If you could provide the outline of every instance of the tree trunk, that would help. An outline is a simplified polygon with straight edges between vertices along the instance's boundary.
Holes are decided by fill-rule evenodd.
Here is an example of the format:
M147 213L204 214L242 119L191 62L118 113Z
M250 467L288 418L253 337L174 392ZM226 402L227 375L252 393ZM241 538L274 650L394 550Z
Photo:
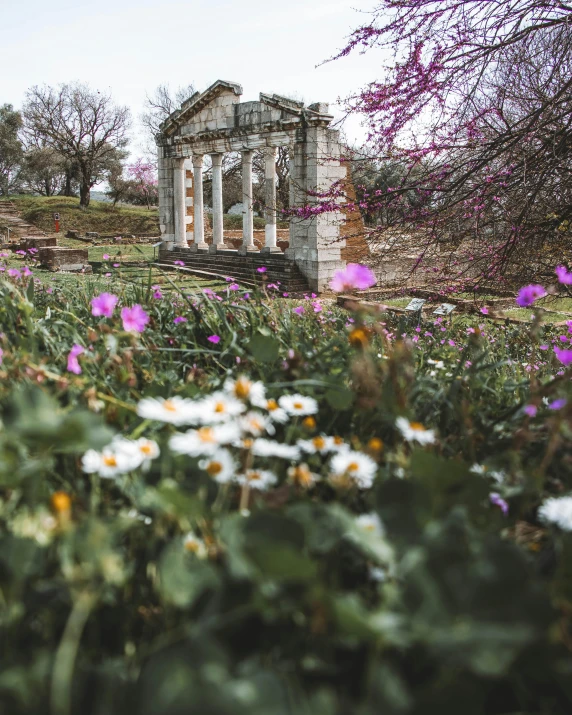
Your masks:
M63 195L67 197L71 196L72 195L71 184L72 178L72 174L71 170L67 170L65 173L65 183L63 191Z
M84 209L88 208L90 201L90 187L89 183L83 182L80 185L80 208L84 208Z
M52 196L51 195L51 184L49 179L47 178L45 180L44 178L44 183L46 195L48 197Z

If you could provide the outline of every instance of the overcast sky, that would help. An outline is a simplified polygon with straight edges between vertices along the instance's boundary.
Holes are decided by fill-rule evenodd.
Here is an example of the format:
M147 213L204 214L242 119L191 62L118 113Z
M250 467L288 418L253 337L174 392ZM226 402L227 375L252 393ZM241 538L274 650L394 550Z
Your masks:
M260 91L295 97L307 102L324 101L332 104L378 76L381 57L375 51L315 67L342 47L348 34L368 18L366 12L374 6L373 0L283 0L99 0L0 0L0 102L21 106L27 88L36 84L54 85L79 79L98 89L110 90L116 102L130 106L135 120L142 110L145 94L166 81L173 87L194 83L197 89L203 90L219 78L237 82L244 87L242 102L257 99ZM348 139L357 139L363 135L358 119L353 119L345 128ZM136 124L132 134L137 141Z

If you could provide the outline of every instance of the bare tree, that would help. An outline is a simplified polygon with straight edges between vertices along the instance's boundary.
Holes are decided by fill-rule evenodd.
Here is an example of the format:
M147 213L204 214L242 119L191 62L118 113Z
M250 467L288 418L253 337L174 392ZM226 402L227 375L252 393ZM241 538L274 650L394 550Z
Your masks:
M86 84L61 84L58 88L36 86L28 90L23 112L27 132L75 163L79 170L80 206L87 209L90 199L90 190L105 174L109 160L116 161L119 151L125 147L128 141L127 134L130 124L130 114L128 108L114 105L110 95L92 90Z
M160 130L160 124L186 100L195 93L195 86L191 83L171 91L169 84L160 84L151 95L146 94L145 103L145 110L139 117L144 130L144 143L143 150L156 163L156 153L155 136Z
M6 195L17 187L23 154L23 148L19 135L22 125L22 119L21 114L13 109L12 105L6 104L0 107L0 195Z

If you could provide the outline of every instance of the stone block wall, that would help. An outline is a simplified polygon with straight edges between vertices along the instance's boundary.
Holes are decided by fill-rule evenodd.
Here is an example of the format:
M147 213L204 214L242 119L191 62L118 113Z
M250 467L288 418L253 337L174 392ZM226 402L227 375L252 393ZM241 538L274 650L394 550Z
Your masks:
M88 261L88 249L70 249L54 247L39 248L38 254L39 260L42 265L52 271L91 271L91 267Z
M39 249L44 247L57 246L57 241L56 237L23 237L20 242L20 249L27 250L31 248L35 248Z

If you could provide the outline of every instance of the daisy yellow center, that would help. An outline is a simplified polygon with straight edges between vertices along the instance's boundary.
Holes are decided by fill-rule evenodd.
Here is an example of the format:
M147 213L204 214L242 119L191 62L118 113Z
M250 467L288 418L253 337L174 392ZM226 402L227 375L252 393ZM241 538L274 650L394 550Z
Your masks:
M165 400L163 404L163 408L169 412L173 412L173 413L177 411L177 407L176 406L173 402L169 400Z
M320 437L315 437L312 441L313 444L316 449L320 450L324 448L326 443L324 438L319 436Z
M343 438L342 438L338 436L334 436L333 440L335 445L339 446L343 444L344 442Z
M71 500L68 494L62 491L58 491L53 494L51 498L51 504L54 510L59 513L68 512L71 508Z
M251 481L256 481L261 479L261 474L258 472L250 472L248 475L248 480Z
M244 439L243 441L243 445L245 449L251 449L253 445L253 440L251 439Z
M292 477L293 481L303 486L307 486L312 483L312 475L310 471L307 467L296 467L292 473Z
M203 427L198 430L198 435L199 439L203 442L211 443L215 441L214 438L214 432L212 428L208 427Z
M251 428L254 430L260 430L262 427L262 425L260 421L254 418L250 421Z
M108 467L116 467L117 465L117 461L115 456L111 455L106 455L108 456L104 456L102 460L104 465Z
M356 462L352 462L348 464L347 469L348 472L355 472L359 470L359 464Z
M297 410L299 410L303 409L304 406L302 402L301 402L298 401L293 403L293 408Z
M278 409L278 404L276 400L272 399L271 399L267 401L267 408L269 411L273 411L277 409Z
M425 431L425 430L424 426L420 423L416 422L411 422L410 424L410 428L415 431Z
M146 443L140 446L140 450L143 454L147 456L151 455L152 451L152 447L150 443Z
M242 399L247 398L250 393L251 385L250 381L244 379L240 379L235 382L234 391L237 398Z
M364 531L373 532L375 529L375 527L373 523L368 523L363 526Z
M221 463L216 461L211 461L208 465L206 469L207 473L211 476L215 476L219 474L223 469L223 467Z
M199 548L199 543L197 540L193 539L189 539L185 541L185 546L186 550L191 552L196 554Z
M369 448L375 451L380 451L383 447L383 443L381 439L377 438L374 438L370 439L369 444L368 443Z
M223 413L226 411L226 407L224 403L222 402L217 402L215 405L214 412L217 413Z

